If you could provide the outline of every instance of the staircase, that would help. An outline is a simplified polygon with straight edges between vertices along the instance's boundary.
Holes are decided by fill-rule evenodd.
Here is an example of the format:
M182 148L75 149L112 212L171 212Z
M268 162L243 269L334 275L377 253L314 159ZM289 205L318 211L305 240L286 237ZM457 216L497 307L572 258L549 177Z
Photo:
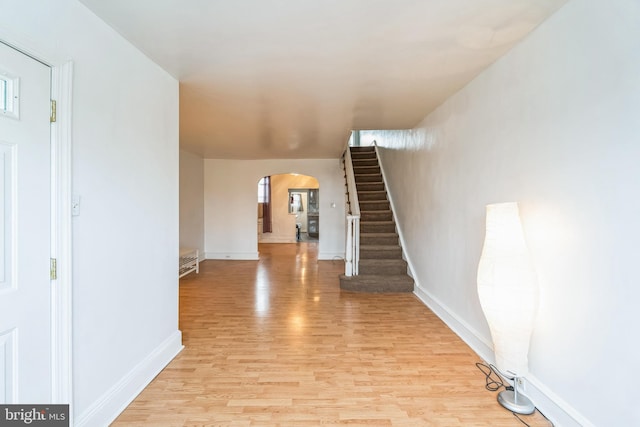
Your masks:
M402 257L402 250L399 244L399 239L376 154L375 147L350 147L360 209L360 249L359 274L354 276L340 276L340 286L343 290L367 292L413 292L414 281L407 273L407 263Z

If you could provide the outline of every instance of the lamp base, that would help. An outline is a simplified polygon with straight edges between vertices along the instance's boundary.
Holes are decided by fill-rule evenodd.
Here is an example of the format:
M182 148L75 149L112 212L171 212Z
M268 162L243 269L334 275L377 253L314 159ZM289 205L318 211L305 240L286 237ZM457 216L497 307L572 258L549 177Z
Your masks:
M498 402L504 407L509 410L516 413L521 414L532 414L535 410L535 405L525 396L520 393L516 395L513 390L506 390L499 393L497 397Z

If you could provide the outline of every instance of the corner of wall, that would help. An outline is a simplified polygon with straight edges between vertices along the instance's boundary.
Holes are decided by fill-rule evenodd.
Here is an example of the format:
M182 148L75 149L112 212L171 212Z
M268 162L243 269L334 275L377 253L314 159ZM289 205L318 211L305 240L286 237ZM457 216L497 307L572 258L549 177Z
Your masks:
M535 376L530 374L524 380L524 392L534 403L541 413L556 425L566 427L596 427L576 410L541 383ZM494 355L491 343L487 342L480 334L461 319L451 310L431 295L416 281L414 294L432 311L484 361L494 363Z
M181 331L177 330L136 366L81 414L76 417L74 424L79 427L88 426L109 425L142 391L177 355L183 348Z

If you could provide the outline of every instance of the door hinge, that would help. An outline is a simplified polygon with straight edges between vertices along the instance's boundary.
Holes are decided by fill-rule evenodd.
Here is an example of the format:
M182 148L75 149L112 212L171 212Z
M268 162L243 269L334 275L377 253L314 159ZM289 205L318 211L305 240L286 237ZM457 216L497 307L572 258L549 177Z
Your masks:
M55 100L51 100L51 109L50 122L52 123L56 122L56 102Z
M51 258L50 261L50 280L56 280L57 278L57 259L53 258Z

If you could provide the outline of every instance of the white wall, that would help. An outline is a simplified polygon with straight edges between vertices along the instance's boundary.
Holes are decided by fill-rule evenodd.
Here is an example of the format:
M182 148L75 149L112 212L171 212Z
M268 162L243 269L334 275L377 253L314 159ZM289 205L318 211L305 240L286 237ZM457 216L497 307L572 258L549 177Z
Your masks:
M287 173L296 173L312 176L318 180L320 191L320 223L319 258L331 260L337 257L344 258L345 218L343 173L340 160L336 159L304 160L231 160L205 159L205 249L207 258L216 259L258 259L256 223L257 183L263 176ZM331 207L334 202L335 208Z
M74 411L77 425L106 425L118 412L180 349L181 341L178 329L177 266L178 242L178 83L75 0L29 0L0 0L0 37L50 61L61 63L71 59L74 63L72 135L73 141L73 192L81 197L81 214L73 220L73 327Z
M180 150L180 165L179 169L180 181L179 187L180 191L180 207L179 211L180 217L179 237L180 247L199 249L200 259L204 259L204 162L203 158L184 150Z
M417 293L481 353L485 353L491 338L476 295L476 272L483 241L484 206L491 202L518 201L530 247L538 272L541 291L539 314L531 345L528 392L557 425L640 425L640 414L634 407L640 396L637 386L640 326L640 273L637 266L640 255L640 116L640 3L632 0L584 0L569 2L524 41L430 115L412 131L380 134L377 140L383 147L382 158L409 258L419 286Z

